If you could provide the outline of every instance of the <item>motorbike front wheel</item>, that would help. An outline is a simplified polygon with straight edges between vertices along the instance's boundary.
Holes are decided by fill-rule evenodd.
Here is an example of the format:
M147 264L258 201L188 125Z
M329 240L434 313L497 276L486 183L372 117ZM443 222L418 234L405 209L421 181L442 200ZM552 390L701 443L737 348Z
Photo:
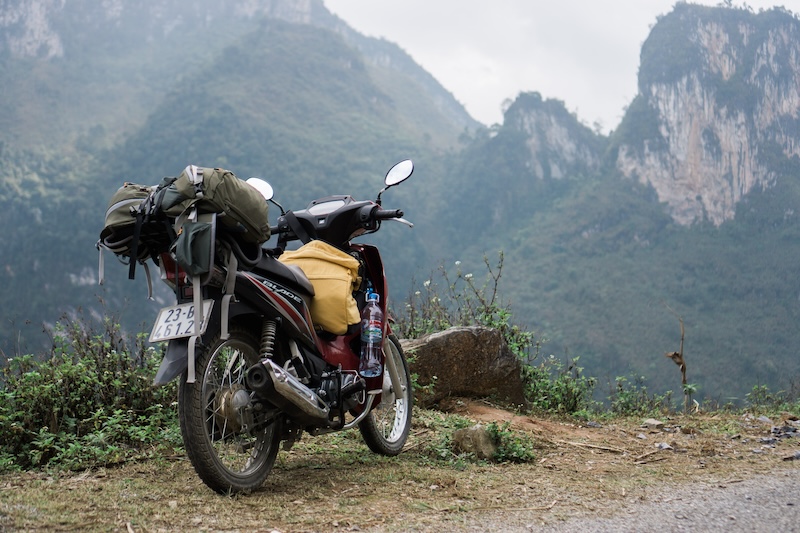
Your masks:
M197 350L195 365L197 381L188 384L186 372L182 377L179 390L179 416L183 440L188 457L202 481L212 489L221 493L232 493L255 490L260 487L273 467L279 449L280 433L277 421L264 420L262 414L252 408L250 393L245 386L245 374L248 368L259 361L257 340L247 330L232 328L228 339L223 340L218 336L210 342L207 348Z
M410 374L407 362L398 339L393 335L389 335L384 342L384 351L386 359L386 368L384 372L384 378L383 391L380 404L374 408L359 425L360 431L367 445L373 452L389 456L394 456L399 454L404 446L410 432L413 400ZM394 366L399 378L400 390L395 390L389 375L389 370L390 365Z

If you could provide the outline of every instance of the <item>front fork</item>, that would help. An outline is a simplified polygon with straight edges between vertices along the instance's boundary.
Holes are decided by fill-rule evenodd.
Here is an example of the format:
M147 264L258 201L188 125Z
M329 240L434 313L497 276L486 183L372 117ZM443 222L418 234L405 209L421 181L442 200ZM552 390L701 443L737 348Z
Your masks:
M400 376L401 369L398 368L397 359L395 356L395 347L393 342L388 337L384 340L385 372L388 373L391 385L391 390L395 398L403 393L402 388L402 382ZM386 394L391 391L383 390L383 393Z

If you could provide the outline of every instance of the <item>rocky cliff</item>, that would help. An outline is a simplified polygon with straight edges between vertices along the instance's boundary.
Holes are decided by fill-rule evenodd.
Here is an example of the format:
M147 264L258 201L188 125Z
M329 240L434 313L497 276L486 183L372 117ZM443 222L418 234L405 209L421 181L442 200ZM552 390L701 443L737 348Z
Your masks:
M114 142L131 133L171 89L177 78L192 75L227 48L251 32L265 32L270 20L312 26L338 34L363 60L373 82L395 105L406 128L419 129L444 146L454 146L461 132L481 127L454 97L395 44L361 35L328 11L321 0L165 0L161 2L142 2L127 0L0 0L0 66L5 74L0 81L0 140L21 147L46 144L62 148L80 142ZM426 98L408 99L407 93L423 94Z
M606 143L604 138L582 125L575 116L569 113L562 102L553 99L543 100L539 93L521 93L504 114L504 127L523 135L528 152L526 165L534 177L541 179L560 179L571 176L591 176L599 171Z
M737 205L749 192L774 186L776 180L792 178L780 175L781 160L800 156L800 20L781 8L755 14L746 9L711 8L678 3L673 11L658 21L642 49L639 76L639 94L631 105L617 133L616 165L624 175L651 186L677 223L687 225L706 220L717 226L734 217Z
M65 53L65 43L75 36L66 34L73 28L82 33L103 28L130 31L125 21L138 21L138 34L145 39L152 40L177 32L184 32L188 41L197 38L201 31L210 29L224 19L238 18L271 17L295 23L311 23L313 17L323 17L327 12L320 0L197 0L193 2L171 1L146 4L121 0L104 0L100 2L81 0L1 0L0 5L0 52L7 51L13 57L62 57Z

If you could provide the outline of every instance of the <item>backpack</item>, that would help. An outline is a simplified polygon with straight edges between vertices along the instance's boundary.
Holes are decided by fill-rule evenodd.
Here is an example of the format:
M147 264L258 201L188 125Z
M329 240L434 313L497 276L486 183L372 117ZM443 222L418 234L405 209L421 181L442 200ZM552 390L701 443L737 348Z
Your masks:
M130 258L133 253L136 259L143 261L153 253L164 250L155 250L150 248L168 248L171 235L165 229L164 221L156 227L149 223L147 229L140 226L137 246L134 246L134 235L137 223L137 216L143 204L155 191L156 187L126 182L112 195L105 213L105 222L100 234L98 245L110 250L118 256ZM159 247L157 241L162 241Z
M192 206L196 206L199 213L216 213L221 215L218 219L227 229L246 242L261 244L270 238L270 228L268 218L268 205L263 196L253 187L237 177L230 171L218 168L206 168L190 165L175 179L166 178L155 194L157 198L155 208L170 216L178 216Z
M189 165L179 176L164 178L160 184L153 186L140 185L127 182L112 196L106 211L104 224L97 246L110 250L124 261L130 260L129 278L133 280L136 262L144 263L148 258L169 250L177 238L186 216L193 212L195 207L198 214L217 213L219 222L235 237L247 243L259 245L269 238L268 206L263 196L254 188L227 170L216 168L206 168Z

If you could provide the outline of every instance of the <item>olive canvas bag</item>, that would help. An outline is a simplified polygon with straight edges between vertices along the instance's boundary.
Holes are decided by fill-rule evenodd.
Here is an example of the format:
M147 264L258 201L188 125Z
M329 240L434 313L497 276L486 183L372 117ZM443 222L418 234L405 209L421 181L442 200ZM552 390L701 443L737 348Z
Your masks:
M233 172L219 168L206 168L189 165L179 176L157 193L160 197L156 203L157 207L169 216L178 216L189 207L195 206L200 213L217 213L221 215L218 219L227 229L246 242L262 243L269 239L270 231L267 202L261 194L249 184L235 176Z

